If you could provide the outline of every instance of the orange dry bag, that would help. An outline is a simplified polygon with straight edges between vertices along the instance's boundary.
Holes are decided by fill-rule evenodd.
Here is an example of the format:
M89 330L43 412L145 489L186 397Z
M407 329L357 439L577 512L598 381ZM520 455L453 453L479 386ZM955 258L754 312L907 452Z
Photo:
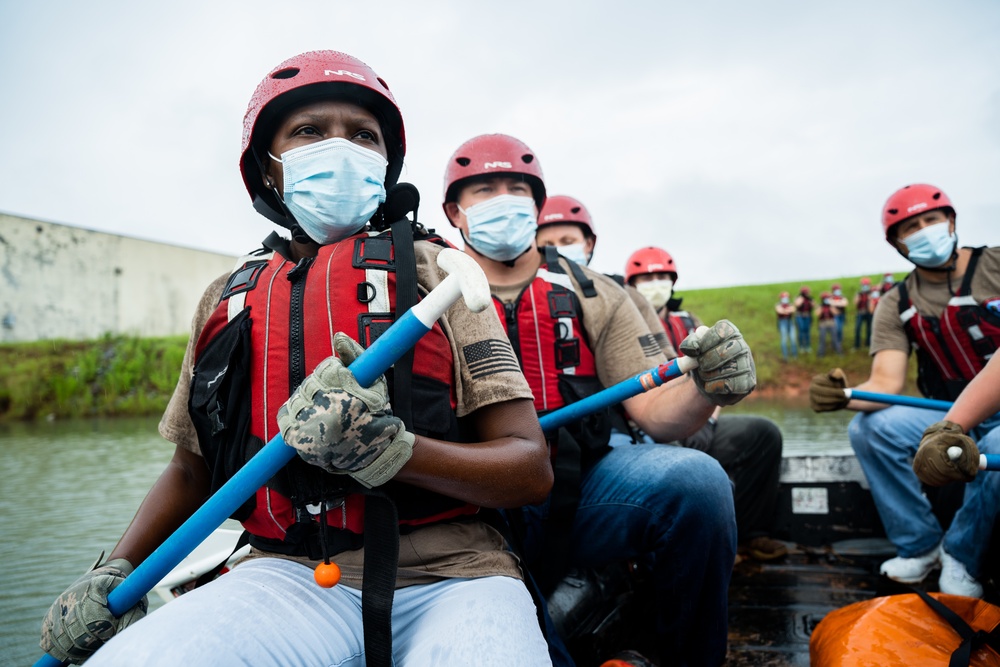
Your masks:
M880 597L848 605L827 614L814 630L810 639L810 666L815 667L912 667L920 665L948 665L952 667L1000 667L1000 608L979 599L938 593L928 594L917 590L916 593Z

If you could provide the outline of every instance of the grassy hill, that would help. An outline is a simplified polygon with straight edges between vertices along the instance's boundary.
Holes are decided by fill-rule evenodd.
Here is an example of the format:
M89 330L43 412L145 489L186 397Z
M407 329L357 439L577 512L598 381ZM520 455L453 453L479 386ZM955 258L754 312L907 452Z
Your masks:
M808 355L799 354L797 359L784 362L782 358L774 308L781 292L786 291L794 297L803 285L809 286L815 299L822 291L829 291L832 284L840 284L847 299L852 304L862 276L851 276L834 279L694 290L678 290L677 296L683 298L683 308L696 315L708 325L720 319L729 319L738 326L751 347L758 370L758 390L754 396L781 398L797 403L807 402L808 381L813 375L837 367L843 368L852 383L859 383L867 378L870 370L870 357L867 349L854 350L854 332L855 322L853 304L849 307L844 333L844 355L838 355L829 349L825 357L817 357L818 336L815 319L812 328L812 353ZM915 393L915 364L912 358L907 393ZM873 282L878 283L882 277L871 275ZM902 279L906 273L895 274L897 281Z
M0 422L51 418L161 415L176 383L186 343L186 337L142 339L120 336L108 336L92 341L44 341L33 343L0 345ZM840 282L848 299L852 301L861 275L841 279L679 291L684 307L708 324L727 317L739 327L752 348L758 371L758 389L749 399L774 398L800 405L806 403L809 378L836 366L842 367L854 384L868 377L870 359L866 350L853 349L854 317L850 310L845 330L845 349L842 357L830 352L826 357L816 358L817 336L813 326L813 353L788 362L782 360L774 310L780 291L796 294L802 285L809 285L815 296ZM909 393L916 393L912 381L915 371L912 363Z

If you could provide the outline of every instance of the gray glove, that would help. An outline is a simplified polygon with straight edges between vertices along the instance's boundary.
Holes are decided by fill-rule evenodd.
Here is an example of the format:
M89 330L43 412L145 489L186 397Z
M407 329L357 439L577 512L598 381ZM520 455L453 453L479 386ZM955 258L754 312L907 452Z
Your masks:
M953 422L945 420L931 425L925 431L912 465L914 472L921 481L931 486L939 487L953 481L970 482L977 476L980 453L973 440L964 433L961 426ZM948 456L948 449L954 446L962 449L962 455L954 461Z
M52 603L42 623L40 646L42 650L63 662L82 663L117 633L144 617L148 608L148 598L144 596L138 603L119 618L114 617L107 605L107 596L133 571L133 567L126 559L115 559L101 566L96 565L76 581Z
M754 361L749 347L736 326L728 320L720 320L710 328L701 327L682 341L678 349L684 355L698 360L699 365L692 375L699 391L712 403L719 406L733 405L752 392L756 385L756 373Z
M406 431L403 422L393 415L389 406L386 379L380 376L370 388L362 388L347 366L365 350L345 333L337 332L334 338L334 348L339 358L330 357L319 364L278 411L277 420L286 444L296 449L302 459L331 473L347 474L368 488L380 485L391 479L411 457L415 437Z

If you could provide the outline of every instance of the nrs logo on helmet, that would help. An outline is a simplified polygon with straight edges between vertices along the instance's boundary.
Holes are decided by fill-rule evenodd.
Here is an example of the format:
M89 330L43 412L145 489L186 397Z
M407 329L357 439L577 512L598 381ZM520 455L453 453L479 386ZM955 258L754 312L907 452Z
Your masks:
M324 75L327 76L335 75L338 76L348 76L361 81L366 81L365 77L359 74L352 72L344 70L324 70Z
M493 162L488 162L484 163L484 169L491 169L500 168L511 169L513 168L512 163L505 161L497 161Z

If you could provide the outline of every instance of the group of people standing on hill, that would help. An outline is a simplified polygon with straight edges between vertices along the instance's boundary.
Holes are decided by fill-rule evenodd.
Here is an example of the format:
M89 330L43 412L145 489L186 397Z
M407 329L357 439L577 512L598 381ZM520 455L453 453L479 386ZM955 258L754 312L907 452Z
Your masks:
M738 552L759 559L780 558L786 547L770 537L781 458L781 433L768 419L719 414L755 390L756 372L751 351L736 325L726 319L705 327L672 293L679 275L672 257L660 248L639 248L617 280L586 267L598 238L586 207L573 197L549 196L539 157L522 140L503 134L482 134L461 143L444 166L443 213L464 239L463 254L417 222L412 192L398 182L406 149L403 115L387 85L368 65L344 53L320 51L297 55L270 71L250 98L238 168L256 210L282 228L206 289L196 313L178 385L160 424L160 434L175 445L173 457L113 551L59 596L43 621L41 647L59 660L104 665L328 664L345 665L569 665L573 662L547 611L546 598L570 567L599 568L626 560L648 575L655 602L654 648L660 665L721 665L727 656L727 590ZM147 616L144 599L117 618L108 607L108 594L278 433L298 455L235 511L252 547L249 557L225 574ZM384 376L364 387L349 367L404 313L433 295L457 255L486 276L494 307L473 313L460 298ZM538 419L679 356L698 362L695 370L545 434ZM312 570L334 559L342 570L341 584L321 588ZM930 531L901 545L910 560L938 535ZM633 651L611 664L651 664ZM833 372L816 390L847 384ZM976 556L946 541L948 555ZM848 406L828 399L825 410Z
M812 324L816 322L818 337L817 356L822 357L831 349L842 355L844 347L844 334L850 303L839 283L833 283L828 291L823 291L817 300L813 298L811 286L803 285L793 300L789 292L781 292L774 308L776 315L781 350L783 359L797 358L800 350L807 355L812 349ZM881 295L894 285L894 277L890 272L882 276L882 283L873 290L871 277L862 277L853 299L855 323L854 334L854 349L868 348L870 344L872 317Z

